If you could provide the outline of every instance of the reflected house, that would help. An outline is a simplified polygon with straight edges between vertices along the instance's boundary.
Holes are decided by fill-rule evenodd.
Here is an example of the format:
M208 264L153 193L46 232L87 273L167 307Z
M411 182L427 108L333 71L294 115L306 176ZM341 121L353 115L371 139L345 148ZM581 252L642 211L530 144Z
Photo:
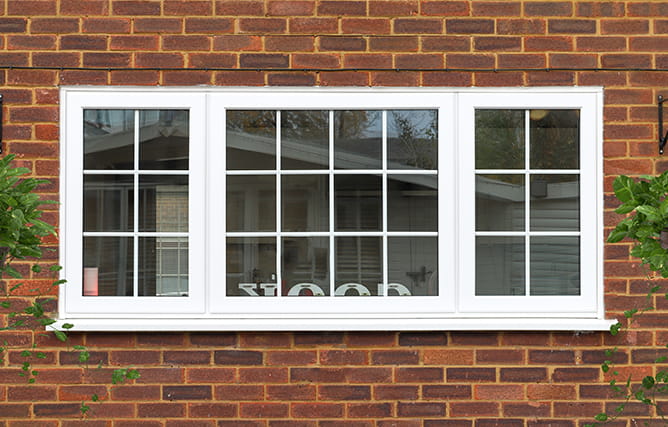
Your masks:
M227 296L267 295L280 292L284 295L319 296L340 295L384 295L384 273L389 281L387 294L437 295L436 267L437 177L435 171L414 167L402 156L406 154L391 148L394 129L387 129L388 150L385 173L383 173L381 111L281 111L280 140L276 130L277 111L234 111L228 112L227 135L227 169L234 171L227 178ZM420 155L431 158L435 170L436 146L434 137L422 144L430 150ZM419 237L392 235L392 231L422 231L426 235ZM243 235L258 230L266 232L267 237ZM353 131L342 124L354 121ZM434 112L428 112L427 119L435 120ZM330 139L330 113L334 123ZM382 196L384 185L387 189L386 198ZM279 237L268 236L278 230ZM280 208L280 221L277 226L277 214ZM280 193L280 207L275 206ZM384 243L383 232L389 233ZM414 116L423 119L418 111Z
M84 178L84 231L89 233L84 239L84 267L97 269L97 295L106 296L122 295L161 296L179 296L188 294L188 238L164 236L165 233L188 232L188 176L172 172L188 168L188 117L186 111L154 110L137 112L130 110L85 110L84 115L84 164L87 172ZM136 242L128 233L139 231L147 233ZM111 233L112 235L92 235L92 232ZM135 265L137 278L135 282Z

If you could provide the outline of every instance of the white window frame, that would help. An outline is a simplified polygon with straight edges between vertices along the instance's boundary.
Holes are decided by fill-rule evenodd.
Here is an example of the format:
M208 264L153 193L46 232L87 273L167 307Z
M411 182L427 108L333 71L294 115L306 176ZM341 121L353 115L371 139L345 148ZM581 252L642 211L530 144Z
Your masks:
M61 251L62 277L70 281L60 291L58 324L73 323L76 330L484 330L606 330L613 321L604 318L602 267L602 110L603 88L503 88L499 89L399 88L214 88L68 87L61 88L61 225ZM225 295L225 177L225 111L229 109L294 110L323 110L354 109L365 110L438 109L438 210L438 258L439 296L375 297L229 297ZM473 141L473 110L478 108L581 108L581 237L582 295L578 297L474 297L475 260L473 212L475 193L472 145L461 141ZM190 109L189 225L189 292L187 297L82 297L82 260L83 110L91 108L108 109Z

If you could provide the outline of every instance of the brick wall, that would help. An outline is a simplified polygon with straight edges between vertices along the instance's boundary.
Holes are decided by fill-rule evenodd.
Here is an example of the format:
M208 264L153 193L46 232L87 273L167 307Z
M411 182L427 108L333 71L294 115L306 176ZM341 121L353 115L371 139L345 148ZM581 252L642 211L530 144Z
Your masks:
M668 169L668 162L656 154L656 95L668 96L668 71L634 71L630 69L668 69L668 1L543 1L319 0L0 0L0 91L4 96L4 146L37 176L53 181L42 189L46 196L58 196L58 85L221 85L500 86L605 85L605 138L606 226L620 219L612 211L611 182L617 174L652 174ZM614 338L605 333L262 333L80 334L72 338L93 348L93 365L100 361L103 368L85 373L57 341L26 331L0 333L10 346L9 356L0 372L0 426L288 426L292 427L375 426L575 426L614 406L600 368L604 348L621 346L616 356L622 375L633 373L635 379L654 371L651 361L668 340L668 307L662 298L657 311L643 317L632 334ZM611 317L644 302L647 285L637 264L630 260L627 243L606 247L606 306ZM133 385L111 390L109 400L93 410L90 422L79 424L79 402L92 393L107 394L109 369L132 364L140 368L143 377ZM16 374L22 359L17 350L36 342L46 351L35 386ZM31 301L31 288L46 288L50 282L43 275L29 274L28 286L11 300L20 305ZM645 405L629 404L627 413L637 421L653 414ZM47 263L57 259L56 252L47 252ZM57 212L49 211L48 220L57 223ZM46 243L57 248L56 238Z

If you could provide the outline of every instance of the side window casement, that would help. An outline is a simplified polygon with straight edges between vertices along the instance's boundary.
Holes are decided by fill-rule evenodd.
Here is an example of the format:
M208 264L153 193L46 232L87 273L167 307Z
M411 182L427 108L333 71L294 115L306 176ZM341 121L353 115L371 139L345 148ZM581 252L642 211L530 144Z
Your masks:
M60 322L71 320L82 330L259 330L494 329L604 329L601 270L601 90L580 88L515 90L378 89L202 88L63 88L62 93L62 260L69 283L61 293Z

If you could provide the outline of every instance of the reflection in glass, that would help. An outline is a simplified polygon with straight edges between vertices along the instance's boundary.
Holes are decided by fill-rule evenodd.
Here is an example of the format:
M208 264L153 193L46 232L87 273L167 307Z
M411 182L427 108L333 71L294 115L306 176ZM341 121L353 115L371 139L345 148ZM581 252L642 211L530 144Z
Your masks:
M475 113L475 169L523 169L525 165L525 137L524 110L502 110L496 109L492 110L478 109Z
M476 241L476 281L475 296L525 295L525 246L524 237L499 237L477 236Z
M226 110L226 167L230 170L275 170L276 166L276 113L272 111L258 111Z
M185 110L140 110L139 115L139 168L146 170L187 170L189 162L189 112Z
M297 237L287 238L283 237L282 242L282 288L283 295L298 296L316 296L329 295L329 237Z
M537 236L530 239L530 255L531 295L580 295L580 251L579 236Z
M134 194L133 190L134 180L133 175L108 175L84 175L83 216L83 230L89 232L132 231L134 226L133 216Z
M329 231L329 179L327 175L282 175L281 180L282 193L281 197L282 211L282 231Z
M531 195L530 210L530 223L531 231L580 231L579 214L580 206L579 175L573 175L551 174L549 175L532 175L530 191Z
M438 260L437 246L437 237L388 237L388 291L388 296L406 295L406 289L412 296L438 296L437 264ZM391 286L397 284L402 286Z
M387 118L388 128L388 169L395 169L416 168L421 169L437 169L437 141L438 135L437 122L437 110L394 110L388 112Z
M130 170L134 169L134 110L85 109L84 113L84 169L91 170Z
M133 238L129 237L83 237L83 262L84 270L83 275L84 281L83 290L85 295L112 296L133 296Z
M273 296L277 295L276 260L276 240L272 238L227 238L226 267L226 296Z
M281 111L281 168L290 170L301 169L327 169L329 161L329 113L325 111Z
M401 175L388 175L387 194L387 218L389 231L437 231L438 223L438 208L437 175Z
M523 175L476 175L476 231L520 231L525 229L525 188Z
M355 296L378 295L378 284L382 283L382 242L381 237L335 237L336 260L335 271L335 296Z
M353 111L334 111L334 125L335 169L380 169L382 165L382 123L380 111L357 110Z
M188 232L188 176L176 175L140 175L139 180L139 231L182 232Z
M368 231L373 230L378 231L382 229L382 178L375 175L338 175L334 177L336 231Z
M579 110L531 110L530 115L530 169L579 169Z
M252 232L259 231L276 231L276 176L244 175L240 176L227 176L227 210L226 217L227 231L232 232L248 231Z
M144 237L139 237L139 257L138 261L139 269L139 296L188 296L188 238Z

